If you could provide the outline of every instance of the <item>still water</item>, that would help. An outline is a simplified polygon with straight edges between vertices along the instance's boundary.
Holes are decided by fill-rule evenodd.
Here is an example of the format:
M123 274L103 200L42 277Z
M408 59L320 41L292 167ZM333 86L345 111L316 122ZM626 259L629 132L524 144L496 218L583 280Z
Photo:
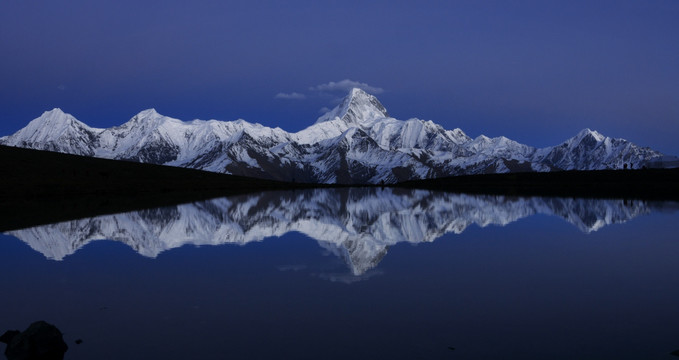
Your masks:
M67 359L513 359L672 359L670 352L679 349L679 203L669 202L463 195L415 190L359 188L260 193L59 223L8 232L0 236L0 332L10 329L24 330L31 322L42 319L59 327L68 345Z

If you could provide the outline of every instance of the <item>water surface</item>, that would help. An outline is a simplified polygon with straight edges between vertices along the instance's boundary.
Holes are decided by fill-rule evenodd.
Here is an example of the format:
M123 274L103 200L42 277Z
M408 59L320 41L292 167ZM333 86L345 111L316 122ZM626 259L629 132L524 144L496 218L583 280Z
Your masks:
M70 348L66 359L221 358L287 358L494 359L499 358L550 359L671 359L670 352L679 348L679 244L678 203L614 199L608 200L464 195L426 191L370 188L271 192L203 201L184 205L76 220L9 232L0 240L0 284L5 294L0 301L0 332L11 328L24 329L34 320L45 320L60 327Z

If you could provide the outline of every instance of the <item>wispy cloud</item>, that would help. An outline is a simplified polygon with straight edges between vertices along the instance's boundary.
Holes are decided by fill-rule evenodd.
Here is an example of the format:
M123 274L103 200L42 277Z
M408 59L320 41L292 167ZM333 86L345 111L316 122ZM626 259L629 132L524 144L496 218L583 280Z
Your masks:
M349 79L345 79L337 82L332 81L328 83L322 84L308 88L312 91L331 92L335 92L339 91L343 92L347 92L353 88L359 88L369 93L375 94L379 94L385 92L382 88L371 86L366 83L355 81Z
M284 93L280 92L274 96L275 99L294 100L302 100L306 98L305 94L295 92L289 93Z

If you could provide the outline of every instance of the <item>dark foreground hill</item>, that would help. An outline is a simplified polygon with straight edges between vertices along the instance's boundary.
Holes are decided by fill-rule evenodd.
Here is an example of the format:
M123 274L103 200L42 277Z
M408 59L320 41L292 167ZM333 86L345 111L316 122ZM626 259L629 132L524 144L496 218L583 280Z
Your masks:
M215 197L256 191L302 187L306 185L280 182L214 173L190 169L112 160L11 147L0 146L0 230L16 229L25 226L95 215L166 205Z
M222 174L182 168L105 159L10 147L0 145L0 231L85 217L171 205L229 195L263 191L328 186L330 185L289 183ZM400 183L398 187L418 188L445 191L489 194L625 198L679 200L679 169L650 169L646 170L568 171L545 173L519 173L461 176Z
M671 169L608 170L576 171L559 171L544 173L535 172L460 176L423 180L403 182L396 185L402 187L429 189L434 190L473 193L536 196L582 197L638 199L679 200L679 168Z

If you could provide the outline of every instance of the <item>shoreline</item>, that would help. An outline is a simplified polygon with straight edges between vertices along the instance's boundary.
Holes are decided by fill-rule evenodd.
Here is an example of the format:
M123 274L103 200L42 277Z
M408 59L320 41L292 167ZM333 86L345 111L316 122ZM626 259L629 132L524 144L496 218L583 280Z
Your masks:
M607 198L656 200L679 200L679 168L667 169L611 170L580 170L545 172L536 172L470 175L403 182L395 185L399 187L470 193L524 196Z
M90 157L14 147L0 146L0 231L4 231L93 216L166 206L232 195L237 195L263 191L350 187L382 187L382 185L360 184L316 184L283 182L215 173L192 169ZM410 181L386 185L393 188L415 189L489 195L608 198L651 200L679 200L679 169L561 171L546 173L518 173L473 175Z

